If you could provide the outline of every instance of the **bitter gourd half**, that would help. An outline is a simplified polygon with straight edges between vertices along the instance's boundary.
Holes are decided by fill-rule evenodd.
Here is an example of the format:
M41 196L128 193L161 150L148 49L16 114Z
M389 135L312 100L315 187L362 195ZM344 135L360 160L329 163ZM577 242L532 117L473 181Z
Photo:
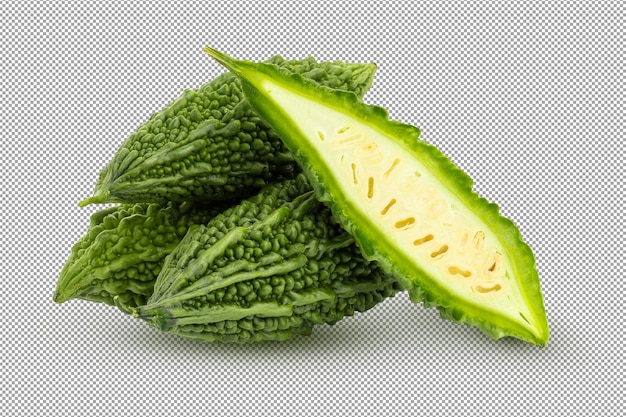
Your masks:
M318 198L329 206L341 224L355 239L366 259L377 261L403 285L414 301L437 307L443 317L477 326L493 338L512 336L542 346L547 343L549 332L534 255L513 223L499 214L498 206L481 198L472 190L472 180L435 147L419 139L419 128L391 120L383 108L364 104L355 94L332 90L308 82L301 76L289 74L270 65L237 60L208 47L204 50L242 80L243 90L251 106L277 133L297 158L316 191Z
M113 297L118 296L127 305L141 305L152 295L154 284L163 264L165 258L177 245L193 224L204 224L225 208L218 204L208 205L193 204L187 202L179 204L170 202L165 205L142 203L112 207L98 211L91 216L89 229L86 234L73 245L71 253L61 271L53 297L55 302L62 303L71 299L80 299L114 305Z
M188 90L162 110L156 113L127 138L100 174L92 196L78 203L82 206L94 203L126 203L151 202L163 204L169 201L197 201L241 199L252 195L269 182L294 177L299 170L293 157L276 134L253 112L243 94L238 80L233 74L225 73L195 90ZM336 62L318 62L312 57L300 60L286 60L277 55L266 62L333 88L349 90L361 96L370 88L376 68L374 64Z
M309 335L315 325L335 323L345 317L369 309L401 290L399 284L376 264L365 260L354 243L354 239L335 222L329 209L317 200L308 182L301 173L297 178L266 186L261 193L218 215L205 225L192 226L186 236L168 257L155 285L153 294L144 306L127 307L118 299L119 307L144 320L162 331L189 338L212 342L246 343L270 340L286 340L297 334Z

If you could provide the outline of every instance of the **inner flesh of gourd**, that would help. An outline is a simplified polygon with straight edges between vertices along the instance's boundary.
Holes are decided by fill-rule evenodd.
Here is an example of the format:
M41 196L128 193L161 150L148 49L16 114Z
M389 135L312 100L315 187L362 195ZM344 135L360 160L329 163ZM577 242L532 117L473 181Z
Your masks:
M333 176L341 178L338 182L347 201L351 202L351 209L360 212L359 217L370 220L371 226L382 239L390 240L394 248L402 251L403 259L409 259L438 285L467 302L502 314L517 322L527 325L532 314L526 306L510 262L496 234L439 181L422 161L407 152L404 144L339 110L335 111L274 84L265 86L278 103L289 103L289 112L300 130L313 145L316 152Z

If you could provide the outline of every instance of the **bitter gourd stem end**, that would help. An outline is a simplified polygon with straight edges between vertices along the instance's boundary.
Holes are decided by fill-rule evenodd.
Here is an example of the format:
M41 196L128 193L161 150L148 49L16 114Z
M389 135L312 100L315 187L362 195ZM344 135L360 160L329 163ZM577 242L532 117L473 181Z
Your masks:
M105 191L101 191L97 192L92 196L83 200L78 203L79 207L83 207L87 206L91 204L100 204L109 203L108 198L110 195L110 191L106 190Z
M234 73L238 72L237 60L225 54L210 47L205 46L202 51L213 58L230 71Z
M53 295L53 301L57 304L61 304L69 300L69 297L65 296L63 296L61 292L57 290L56 290Z

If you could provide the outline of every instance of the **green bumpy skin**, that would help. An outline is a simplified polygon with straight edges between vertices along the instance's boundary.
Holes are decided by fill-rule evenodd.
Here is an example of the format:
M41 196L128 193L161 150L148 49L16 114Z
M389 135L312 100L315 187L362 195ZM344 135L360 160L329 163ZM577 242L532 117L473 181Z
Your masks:
M239 80L233 74L225 73L196 90L188 90L162 110L156 113L128 137L105 168L101 171L92 196L78 203L82 206L94 203L126 203L153 202L162 204L168 201L214 201L249 197L270 182L294 177L299 170L293 157L276 134L253 112L243 94ZM305 77L328 87L352 91L362 97L371 85L376 68L374 64L336 62L318 62L312 57L301 60L286 60L277 55L265 62Z
M118 206L98 211L91 216L89 229L85 235L75 243L58 279L53 298L56 303L62 303L72 299L80 299L114 305L113 298L117 296L127 305L134 306L144 304L153 291L154 284L166 257L178 244L187 232L191 225L206 223L225 208L219 205L209 206L187 203L169 203L165 205L138 203L133 205Z
M119 307L146 321L161 331L203 341L241 344L265 341L287 340L296 335L309 335L315 325L333 324L345 317L367 310L400 291L397 281L384 273L380 267L362 257L352 238L334 221L328 208L317 200L306 178L301 174L296 178L267 186L261 193L218 215L207 224L194 226L168 258L154 288L154 293L145 305L129 308L120 303Z
M381 107L366 105L354 94L328 89L269 65L237 60L210 48L204 48L207 53L241 78L243 90L251 106L279 135L296 157L320 199L329 206L340 223L355 239L366 259L379 262L388 273L393 274L409 293L413 301L438 308L443 318L477 326L493 338L512 336L542 347L548 342L549 332L534 255L513 223L499 214L498 206L479 197L472 189L472 180L435 147L419 139L419 128L389 120L387 111Z

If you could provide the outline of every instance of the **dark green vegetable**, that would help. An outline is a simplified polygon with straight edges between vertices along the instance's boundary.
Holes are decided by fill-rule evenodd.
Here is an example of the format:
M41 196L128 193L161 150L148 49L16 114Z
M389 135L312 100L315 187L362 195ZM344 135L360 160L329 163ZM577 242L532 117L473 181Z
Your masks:
M113 297L118 296L126 305L142 305L152 293L154 284L163 264L165 258L177 245L193 224L205 223L224 209L219 204L211 207L189 203L168 203L164 205L139 203L105 209L92 214L89 230L73 247L71 253L62 270L53 297L55 302L60 303L76 298L113 305Z
M298 171L297 163L278 137L251 109L241 90L241 84L233 74L225 73L196 90L188 90L138 128L121 146L107 166L101 171L93 196L81 202L82 206L93 203L122 203L182 201L198 201L240 199L252 195L269 182L295 177ZM362 97L371 85L376 68L374 64L334 62L318 62L312 57L301 60L285 60L278 55L266 61L286 71L299 74L328 87L353 91Z
M167 259L154 287L154 293L145 305L129 308L118 298L119 307L146 321L160 330L186 337L205 341L242 343L288 339L297 334L309 334L314 325L335 323L342 318L368 309L399 291L399 285L374 263L366 261L360 254L352 237L334 222L328 208L319 203L304 176L300 175L295 179L268 186L260 194L218 215L207 224L194 226Z

